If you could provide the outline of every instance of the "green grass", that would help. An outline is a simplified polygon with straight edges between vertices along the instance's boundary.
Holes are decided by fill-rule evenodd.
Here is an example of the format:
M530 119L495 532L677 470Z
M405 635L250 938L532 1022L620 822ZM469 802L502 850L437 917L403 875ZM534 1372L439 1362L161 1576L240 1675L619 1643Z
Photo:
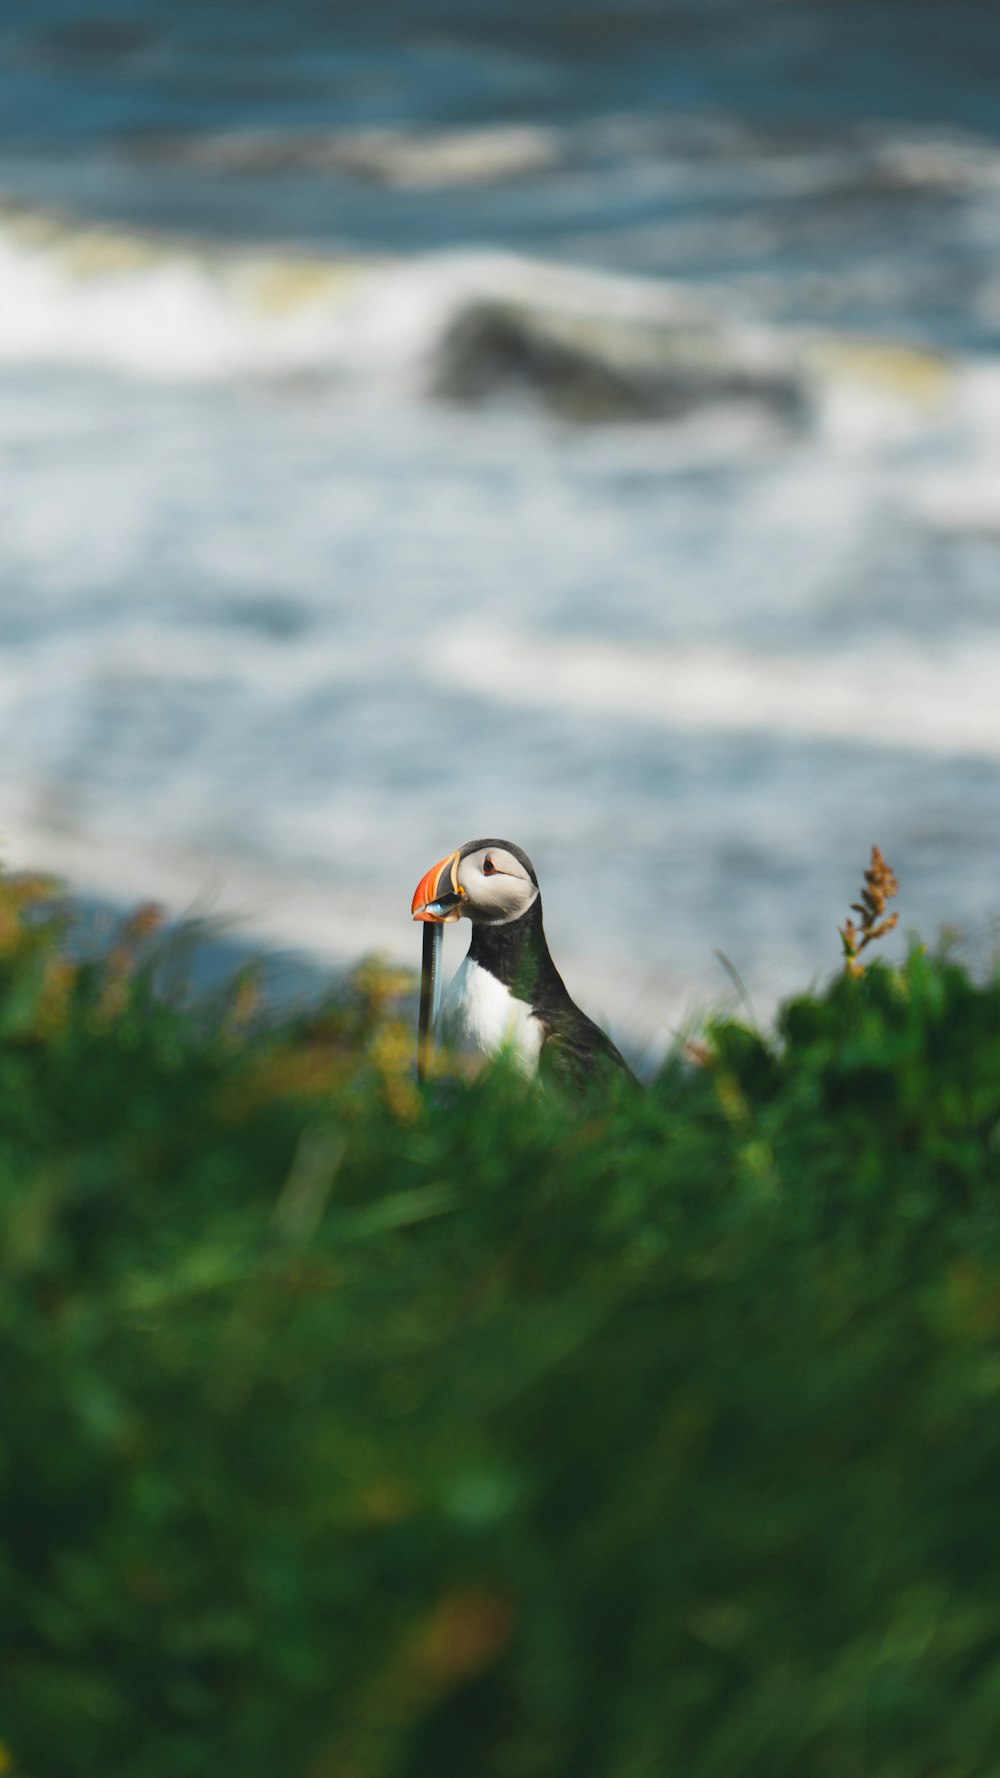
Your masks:
M1000 1763L1000 988L922 953L785 1006L773 1039L719 1025L708 1068L673 1057L643 1095L612 1086L580 1104L500 1072L416 1090L392 980L369 967L338 1003L277 1032L258 1025L245 987L213 1013L178 1009L154 995L137 930L100 965L66 964L57 923L33 906L31 886L0 885L0 1769L38 1778L676 1778L995 1778Z

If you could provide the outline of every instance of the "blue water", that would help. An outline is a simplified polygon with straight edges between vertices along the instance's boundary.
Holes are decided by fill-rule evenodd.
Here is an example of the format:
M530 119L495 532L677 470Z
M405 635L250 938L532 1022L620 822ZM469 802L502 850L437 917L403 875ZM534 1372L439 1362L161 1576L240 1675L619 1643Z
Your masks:
M478 831L504 831L536 857L555 945L611 1016L649 1032L726 987L713 952L725 949L761 1004L836 964L836 931L875 840L904 879L904 922L958 927L977 958L989 954L1000 897L996 808L1000 729L1000 13L979 4L752 4L383 6L35 1L0 20L0 811L15 854L61 860L101 894L170 882L193 897L225 878L265 930L332 953L370 942L417 955L405 913L413 883L433 859ZM578 424L536 378L535 341L553 327L584 365L682 371L683 398ZM439 355L485 305L516 313L517 346L468 405L435 394Z
M996 325L970 313L969 286L982 275L985 243L969 239L952 178L918 179L873 157L872 133L921 131L945 141L1000 138L1000 14L974 0L942 8L931 0L813 5L741 0L626 6L533 5L381 6L211 3L91 5L41 0L0 25L0 174L10 189L143 226L400 252L428 251L476 241L682 278L757 282L757 303L792 316L816 312L850 326L892 327L902 314L925 335L956 346L996 341ZM549 172L486 188L406 191L315 170L316 137L376 128L463 129L528 123L560 133L558 162ZM193 172L184 155L212 146L241 145L239 171L226 174L208 153Z
M308 0L170 0L103 0L33 0L32 7L9 11L3 25L3 135L9 141L55 145L103 143L136 129L304 128L352 125L416 120L454 123L479 122L484 114L577 120L610 111L637 116L713 111L789 127L879 119L996 132L1000 26L996 14L977 0L956 0L945 10L931 0L675 0L615 5L537 0L531 6L475 0L412 7L403 0L373 8Z

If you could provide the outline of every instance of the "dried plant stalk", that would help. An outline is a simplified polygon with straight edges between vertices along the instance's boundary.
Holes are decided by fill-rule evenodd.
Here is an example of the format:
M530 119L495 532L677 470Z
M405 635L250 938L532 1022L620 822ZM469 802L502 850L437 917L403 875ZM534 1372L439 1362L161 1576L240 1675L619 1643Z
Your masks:
M881 939L894 929L898 922L898 912L886 913L887 902L898 893L898 880L877 846L873 846L870 867L864 872L864 882L859 901L852 905L852 912L859 916L858 922L849 917L839 931L843 947L845 974L850 977L861 977L866 966L861 960L861 954L873 941Z

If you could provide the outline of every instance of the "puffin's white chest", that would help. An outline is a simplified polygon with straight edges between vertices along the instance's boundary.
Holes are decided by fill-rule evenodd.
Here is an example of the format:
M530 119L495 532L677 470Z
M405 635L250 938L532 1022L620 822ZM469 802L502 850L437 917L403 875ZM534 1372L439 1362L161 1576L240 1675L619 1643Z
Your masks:
M507 1048L525 1072L532 1073L536 1070L543 1035L542 1028L529 1007L512 996L509 989L478 964L466 956L449 987L444 1005L443 1026L446 1039L460 1048L476 1050L492 1055Z

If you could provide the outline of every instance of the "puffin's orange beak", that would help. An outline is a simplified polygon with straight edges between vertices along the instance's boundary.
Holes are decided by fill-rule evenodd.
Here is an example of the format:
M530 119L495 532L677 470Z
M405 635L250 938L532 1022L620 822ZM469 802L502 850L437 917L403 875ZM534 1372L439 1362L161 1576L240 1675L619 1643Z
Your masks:
M414 894L411 909L414 920L431 923L446 923L461 919L460 903L465 892L458 886L457 875L459 854L457 850L429 870L421 880Z

